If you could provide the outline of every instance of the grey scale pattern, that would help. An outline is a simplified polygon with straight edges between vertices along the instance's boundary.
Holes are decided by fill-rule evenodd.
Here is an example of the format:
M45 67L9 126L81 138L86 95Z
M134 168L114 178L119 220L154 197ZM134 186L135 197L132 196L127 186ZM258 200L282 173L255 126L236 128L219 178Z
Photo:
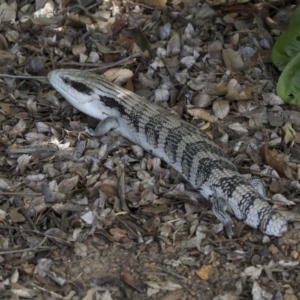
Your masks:
M154 155L159 157L183 175L183 176L200 194L213 203L217 199L221 199L226 205L227 211L250 226L258 228L263 232L270 235L279 236L287 231L287 220L277 212L273 211L268 203L257 192L250 183L239 174L235 165L228 159L223 150L219 147L197 128L158 106L131 92L115 85L103 77L89 72L70 69L62 69L50 72L48 78L53 87L59 92L77 109L93 117L103 120L109 117L115 117L119 125L116 130L133 143L137 144Z

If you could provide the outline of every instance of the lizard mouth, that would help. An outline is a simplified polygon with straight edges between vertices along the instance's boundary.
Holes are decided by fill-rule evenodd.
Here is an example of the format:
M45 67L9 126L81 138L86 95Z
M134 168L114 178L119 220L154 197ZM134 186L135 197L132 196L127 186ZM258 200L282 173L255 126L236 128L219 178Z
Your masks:
M268 235L271 235L279 237L285 234L288 230L287 221L283 216L276 212L273 214L270 219L270 217L265 220L261 223L261 231Z

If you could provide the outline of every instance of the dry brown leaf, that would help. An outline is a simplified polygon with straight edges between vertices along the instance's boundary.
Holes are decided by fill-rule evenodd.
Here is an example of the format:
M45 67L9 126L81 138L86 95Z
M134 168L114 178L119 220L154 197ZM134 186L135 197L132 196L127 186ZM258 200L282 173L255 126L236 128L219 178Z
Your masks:
M124 68L111 68L103 74L109 81L111 81L120 86L132 79L133 75L133 73L131 70Z
M196 59L192 56L187 56L183 57L180 61L180 63L184 65L187 69L189 69L196 63Z
M15 269L11 276L10 277L10 281L11 283L15 283L18 282L19 278L19 273L18 269Z
M231 124L227 127L229 128L240 134L243 134L248 132L248 130L241 124L236 122L236 123Z
M86 244L78 242L75 242L74 247L74 253L79 256L82 257L86 257L88 254L88 249Z
M159 227L160 223L160 219L157 215L156 213L155 215L147 220L143 225L143 229L144 229L149 233L154 234L158 227Z
M170 36L171 30L171 24L169 23L164 24L163 26L159 27L159 35L161 40L165 40L166 39Z
M29 164L31 157L32 156L24 154L20 156L19 156L17 160L19 168L20 168L20 173L23 174L24 174L26 167Z
M133 92L134 90L132 79L133 78L129 78L128 81L127 81L125 86L124 87L128 90Z
M147 49L143 51L141 49L136 43L134 43L132 48L132 52L133 56L135 54L143 54L143 56L147 58L149 57L151 52Z
M121 204L121 207L124 212L128 212L130 211L127 205L125 197L126 191L125 174L124 170L120 171L122 172L119 178L118 187L118 193Z
M227 2L227 0L206 0L207 3L211 6L218 6L224 4L228 3Z
M212 42L209 46L208 44L208 49L207 49L209 54L211 58L216 58L221 59L222 57L222 53L223 43L220 41L219 40Z
M95 184L98 180L100 176L99 172L98 174L96 173L97 174L85 175L81 177L86 177L87 181L86 182L86 186L91 186ZM76 169L76 173L77 171L79 169Z
M207 19L212 17L215 16L216 12L211 7L208 3L204 2L204 4L197 10L196 19ZM214 3L219 1L211 1L214 2ZM226 3L226 1L227 0L224 0L225 2L222 3ZM217 5L219 5L218 3Z
M174 34L168 42L167 47L167 56L174 56L179 54L181 49L180 44L180 38L179 34Z
M297 296L295 295L285 295L283 298L283 300L299 300Z
M2 50L0 48L0 59L3 61L10 60L14 60L18 57L16 55L8 51Z
M77 186L78 180L79 180L79 176L73 176L75 177L65 179L61 181L59 185L58 186L58 190L63 193L67 194L68 193Z
M120 32L122 28L124 28L127 24L127 20L124 16L120 15L119 15L115 22L112 26L111 31L112 29L112 33L116 34L116 33Z
M286 122L286 123L282 128L285 134L284 137L284 143L287 144L293 141L294 138L296 134L296 132L293 128L291 122Z
M263 269L262 267L261 267L250 266L246 268L245 267L244 272L246 276L250 276L251 280L257 280L260 276Z
M17 283L11 283L11 292L15 295L28 299L35 299L33 298L37 295L37 291L36 290L27 288Z
M48 236L56 239L59 240L64 241L62 240L67 240L68 236L69 235L65 233L65 232L58 228L51 228L49 229L44 232L45 236Z
M137 177L142 180L149 179L151 177L149 173L145 170L139 170L137 173Z
M147 5L153 6L164 7L166 5L167 1L168 0L150 0L152 1L148 0L136 0L133 2L140 3Z
M283 105L284 103L282 99L280 97L273 93L262 93L262 97L265 104L268 105L274 106L275 105Z
M244 63L239 53L229 48L227 49L223 49L222 52L223 59L225 63L226 69L230 70L231 71L239 71L244 69L245 68Z
M300 132L296 133L296 134L294 138L295 143L300 143Z
M91 18L84 15L80 15L75 13L69 12L68 14L68 18L73 21L79 23L87 25L91 25L92 23L92 22Z
M169 94L169 90L165 88L160 88L155 90L155 102L166 101L168 100L170 96Z
M194 117L197 117L203 120L207 121L211 123L217 122L217 118L208 113L206 110L199 108L195 108L193 109L189 109L187 110L188 114L189 114Z
M143 32L142 31L142 30L136 27L129 30L123 30L122 33L133 40L136 45L144 52L144 55L147 51L148 55L151 53L151 47L147 38Z
M87 62L92 63L98 63L100 61L100 57L98 53L94 51L91 51L88 56Z
M212 103L212 99L210 95L202 93L198 93L193 97L192 102L192 103L195 107L204 108L210 106Z
M272 196L272 200L275 202L280 203L284 205L289 206L295 205L295 202L289 200L281 194L276 194Z
M51 266L53 263L52 259L42 258L38 260L38 264L36 265L34 270L34 274L39 276L42 277L46 277L48 272L49 271Z
M300 180L300 168L298 168L297 171L297 180Z
M11 219L14 223L20 223L25 221L25 217L19 212L19 208L12 208L9 213L9 215Z
M18 123L14 126L11 132L11 134L16 135L21 135L26 129L26 122L22 119L20 119Z
M114 52L112 49L99 43L95 42L95 44L97 48L98 52L99 52L103 54L108 54L113 52L114 53L118 51L114 50Z
M118 227L114 227L113 229L112 227L109 231L112 236L113 240L117 242L123 242L127 240L128 239L127 235L127 231Z
M148 75L140 72L138 75L138 79L143 85L152 89L156 89L159 85L159 82L157 78L152 78Z
M128 38L121 34L119 34L118 39L120 41L127 51L130 51L132 49L134 42L132 39Z
M110 197L117 196L118 194L118 190L117 186L110 184L101 184L99 188L106 196Z
M283 114L286 119L287 117L287 120L294 124L300 125L300 112L295 110L287 110L283 111Z
M130 269L128 266L122 265L120 275L121 280L125 282L128 285L134 289L138 291L140 291L140 290L135 282L134 278Z
M300 253L297 251L293 251L291 252L291 256L294 260L298 260L300 256Z
M21 270L27 274L28 275L32 276L33 274L33 273L35 266L32 264L28 264L28 262L24 262L26 263L21 264Z
M283 193L287 190L286 189L282 183L283 182L275 180L273 181L272 181L269 187L269 189L272 193L276 194L277 193Z
M214 101L213 106L213 110L216 117L222 120L223 119L227 116L230 110L229 103L228 101L224 100L216 100L218 101Z
M278 159L277 155L270 150L268 149L268 145L266 142L260 149L260 153L263 159L275 170L282 176L284 176L290 179L290 180L294 180L294 179L291 168L283 161L279 158Z
M94 221L96 217L95 213L91 211L87 211L86 213L82 214L80 218L86 223L90 225L93 224Z
M224 80L221 80L219 83L215 84L216 83L206 84L205 87L204 91L205 90L207 94L212 95L219 96L223 96L227 94L228 90L226 84Z
M0 109L7 114L10 115L11 112L10 105L9 103L0 102Z
M272 61L271 55L272 51L270 50L260 49L255 52L256 53L252 56L251 60L251 64L254 65L258 65L262 64L271 63Z
M183 289L178 290L173 292L171 292L161 298L159 299L162 300L178 300L183 299L184 293L185 293Z
M203 265L201 268L196 271L196 273L200 279L201 279L205 281L207 281L210 277L210 275L213 269L213 266L211 265Z
M76 45L72 48L72 53L76 56L78 56L83 53L86 53L87 51L86 45L83 43Z
M14 2L13 2L10 4L8 4L5 0L0 6L0 23L2 24L8 22L14 22L16 17L16 7Z
M137 145L132 145L131 147L134 155L138 158L142 158L144 154L144 149L141 147Z
M118 53L106 53L108 54L103 54L103 58L105 63L109 63L117 61L120 59L120 54Z
M1 209L0 210L0 222L2 222L6 219L7 215L7 212Z
M150 214L155 215L162 213L168 212L170 210L169 206L165 205L160 205L153 207L151 206L142 208L141 211L146 214Z

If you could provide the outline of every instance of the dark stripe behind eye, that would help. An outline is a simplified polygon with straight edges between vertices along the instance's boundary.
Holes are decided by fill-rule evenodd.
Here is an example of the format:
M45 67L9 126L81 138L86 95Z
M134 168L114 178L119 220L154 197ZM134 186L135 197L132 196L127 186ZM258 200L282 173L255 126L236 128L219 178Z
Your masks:
M69 85L73 88L79 92L87 95L91 95L93 92L94 91L84 84L84 83L72 80L71 79L67 77L63 77L62 79L65 84Z

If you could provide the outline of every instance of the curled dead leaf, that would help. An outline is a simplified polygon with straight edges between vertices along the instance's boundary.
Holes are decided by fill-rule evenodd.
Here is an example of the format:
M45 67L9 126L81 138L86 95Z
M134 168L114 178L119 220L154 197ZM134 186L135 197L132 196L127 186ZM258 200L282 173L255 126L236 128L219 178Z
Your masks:
M228 114L230 109L229 106L229 102L225 100L216 100L218 101L214 101L213 106L213 110L216 116L220 119L224 119Z
M118 85L122 85L127 82L132 78L133 74L133 73L131 70L124 68L123 69L119 68L111 68L103 74L103 75L111 81Z
M79 180L79 176L76 175L76 176L62 180L58 186L58 190L62 192L67 193L69 192L76 187Z
M282 128L285 134L284 137L284 143L287 144L293 141L295 136L296 136L296 131L293 129L292 124L292 123L288 121Z
M179 54L181 50L180 41L180 37L177 33L170 38L170 39L167 45L167 55L170 56L174 56Z
M21 285L17 283L11 283L10 286L11 286L11 290L10 290L15 297L20 297L29 299L33 299L37 294L37 291L33 289L26 288L26 287Z
M129 38L124 36L125 35L119 34L118 40L119 40L127 51L130 51L133 46L134 41L133 40Z
M207 281L208 280L213 268L212 265L203 265L200 269L196 271L196 273L199 277L201 279L205 281Z
M134 289L141 292L141 289L138 288L135 282L134 278L130 269L128 266L122 265L120 274L120 278L128 285Z
M148 57L151 52L151 47L148 40L146 36L142 31L142 30L136 27L133 28L129 30L122 30L122 34L126 36L127 38L131 38L134 42L144 53L144 54L148 53L147 54L146 56Z
M206 110L199 108L196 108L192 109L188 109L187 112L192 116L197 117L206 121L213 123L217 121L217 118L208 113Z
M192 102L192 104L196 107L197 107L201 108L210 106L212 102L211 96L207 94L203 93L198 93L193 97Z
M112 236L113 240L117 242L123 242L127 240L128 239L127 235L127 231L118 227L114 227L113 229L112 227L109 231Z
M220 82L216 84L217 83L206 83L204 87L204 92L205 92L210 95L221 96L225 96L228 92L228 90L226 84L224 80L221 80Z
M240 134L243 134L248 132L248 130L241 124L236 122L236 123L231 124L227 127L229 128Z
M290 180L294 180L294 179L291 168L283 161L272 151L268 149L268 144L264 144L260 149L260 154L263 159L275 170L281 175L286 177L290 179Z
M229 49L223 49L222 52L223 59L225 63L226 67L226 69L233 71L238 71L244 69L244 63L240 54L232 49L228 48Z

